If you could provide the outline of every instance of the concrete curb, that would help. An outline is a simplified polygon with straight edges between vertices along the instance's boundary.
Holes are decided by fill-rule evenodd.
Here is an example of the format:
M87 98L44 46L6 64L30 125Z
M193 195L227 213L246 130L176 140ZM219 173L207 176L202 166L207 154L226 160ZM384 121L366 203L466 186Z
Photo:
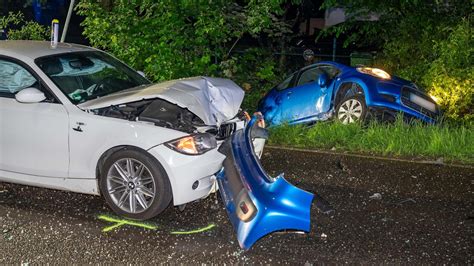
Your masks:
M439 162L438 161L424 160L407 159L387 157L382 156L368 155L349 153L324 150L307 149L290 147L266 145L265 148L273 149L286 150L304 152L323 154L336 155L347 156L359 158L375 159L382 160L390 161L405 162L419 164L424 164L442 166L455 167L471 169L474 169L474 165L460 164L454 164Z

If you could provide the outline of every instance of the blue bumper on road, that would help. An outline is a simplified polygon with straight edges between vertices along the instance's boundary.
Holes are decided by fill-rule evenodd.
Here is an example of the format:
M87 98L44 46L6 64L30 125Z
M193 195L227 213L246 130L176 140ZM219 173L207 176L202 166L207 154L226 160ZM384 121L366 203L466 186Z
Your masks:
M310 213L311 205L314 195L290 184L281 176L272 179L263 169L253 149L252 139L265 133L263 129L256 126L256 120L252 119L244 129L238 131L220 147L220 152L226 155L223 169L218 175L219 189L226 209L236 232L240 246L245 249L249 249L257 240L271 232L285 230L310 231Z

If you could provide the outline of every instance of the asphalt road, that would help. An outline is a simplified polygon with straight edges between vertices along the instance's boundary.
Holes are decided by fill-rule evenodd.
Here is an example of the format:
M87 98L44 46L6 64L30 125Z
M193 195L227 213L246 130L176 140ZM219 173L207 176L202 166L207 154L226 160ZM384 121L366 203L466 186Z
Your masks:
M103 229L114 224L98 219L99 215L112 215L102 198L52 190L0 183L0 264L13 263L154 263L163 262L186 263L282 263L295 264L333 262L378 263L473 263L474 221L474 169L383 160L272 149L266 149L263 160L264 167L272 176L284 171L286 179L305 190L318 193L333 205L336 211L330 215L321 214L314 206L312 212L312 230L308 235L289 232L275 233L261 239L248 251L241 250L219 198L215 195L203 200L188 205L184 211L173 208L147 223L157 228L150 229L129 225L123 225L104 233ZM205 228L216 225L208 230L184 235L171 233ZM375 193L381 194L379 199L371 198Z

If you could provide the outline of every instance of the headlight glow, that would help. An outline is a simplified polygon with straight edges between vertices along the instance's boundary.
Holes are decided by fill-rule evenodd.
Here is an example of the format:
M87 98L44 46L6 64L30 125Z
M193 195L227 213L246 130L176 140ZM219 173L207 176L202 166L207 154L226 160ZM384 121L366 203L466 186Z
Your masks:
M433 100L434 101L439 104L440 103L440 99L437 97L433 95L429 94L429 95Z
M170 141L165 143L165 146L181 153L189 155L200 155L204 153L217 147L217 143L216 138L212 135L208 133L200 133L202 134L197 134L184 137Z
M392 77L387 72L383 70L378 68L364 67L358 67L357 70L358 71L361 73L367 74L383 79L389 79Z

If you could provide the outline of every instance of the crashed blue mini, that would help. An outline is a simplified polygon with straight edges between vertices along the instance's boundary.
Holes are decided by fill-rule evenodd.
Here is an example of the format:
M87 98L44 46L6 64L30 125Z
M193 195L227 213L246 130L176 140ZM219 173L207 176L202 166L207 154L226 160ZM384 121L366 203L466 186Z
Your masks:
M431 97L419 90L414 83L389 74L380 69L367 67L352 67L333 62L322 62L305 67L291 75L267 93L265 97L259 102L258 110L263 114L267 123L274 125L285 123L293 124L308 123L335 118L346 124L364 120L370 118L386 121L393 121L399 112L406 119L418 119L428 123L434 123L440 113L439 107Z

